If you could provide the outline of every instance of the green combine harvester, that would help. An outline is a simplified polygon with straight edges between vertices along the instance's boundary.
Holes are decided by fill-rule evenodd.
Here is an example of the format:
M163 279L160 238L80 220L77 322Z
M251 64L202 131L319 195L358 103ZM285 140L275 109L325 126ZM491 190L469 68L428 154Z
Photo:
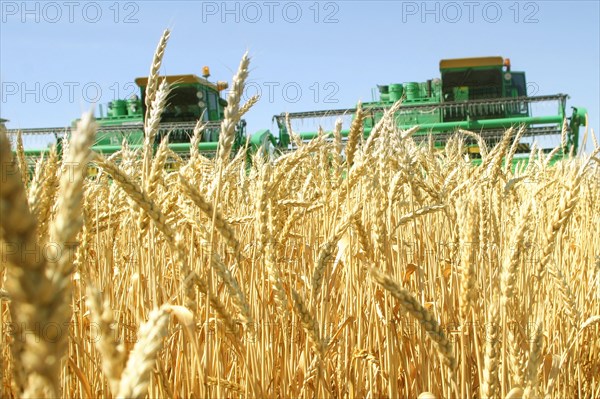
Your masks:
M576 153L579 140L579 128L586 123L586 108L573 107L572 115L567 118L566 101L568 96L564 94L537 96L528 96L525 73L512 71L509 59L498 57L479 57L475 58L449 59L440 61L440 78L419 82L397 83L377 86L379 100L362 104L369 114L364 123L365 138L387 110L397 101L402 99L402 105L395 116L399 129L408 129L418 125L420 130L412 137L418 140L425 140L432 134L437 148L443 147L449 137L459 129L469 130L480 134L490 148L497 143L508 128L524 126L525 130L517 152L529 154L533 139L540 139L552 145L542 149L547 153L555 147L563 129L563 122L567 122L567 150L556 155L560 157L568 156L568 149L572 148ZM275 116L279 130L278 147L289 147L290 143L286 119L295 120L338 117L355 114L356 108L283 114ZM480 157L479 149L474 139L467 139L469 153L475 164ZM546 110L553 109L551 114L533 116L532 108L538 104ZM318 131L296 132L304 141L318 137ZM349 130L342 130L342 136L347 137Z
M413 137L425 141L432 134L436 146L441 148L450 136L459 129L469 130L480 134L488 146L492 146L500 140L504 131L512 126L525 128L517 153L529 153L534 139L554 138L554 142L543 150L548 153L557 143L566 120L567 150L557 153L558 158L566 156L569 150L577 151L580 127L586 123L586 109L574 106L571 116L567 116L566 101L568 96L564 94L537 96L528 96L525 73L512 71L510 61L498 56L441 60L440 65L440 77L422 82L397 83L377 86L378 99L362 105L368 116L364 123L364 133L367 137L384 112L396 102L402 99L402 104L395 116L399 129L408 129L418 125L419 129ZM169 134L170 149L184 157L189 153L192 133L198 119L203 118L206 126L198 149L210 157L217 149L220 126L227 103L220 93L228 87L226 82L209 82L209 68L203 67L203 78L193 75L174 75L165 77L171 86L166 108L162 115L157 141L165 134ZM144 96L148 78L137 78L140 95L110 102L106 116L100 110L98 138L93 150L108 155L120 150L124 140L133 150L142 146L145 109ZM291 122L311 119L321 121L325 118L352 117L357 109L343 109L287 113L274 116L278 129L277 136L267 129L257 131L249 139L254 149L267 145L284 152L294 149L287 127L286 118ZM70 128L22 129L22 134L53 134L57 140ZM243 120L237 125L234 151L247 144L246 124ZM467 149L475 163L480 156L475 140L467 142ZM318 137L318 128L311 131L294 131L303 141ZM48 148L26 150L27 157L38 157ZM544 115L534 115L532 108L540 104ZM347 137L349 130L342 130L342 136Z
M222 98L221 92L229 86L226 82L220 81L213 83L208 80L210 73L208 67L203 67L203 78L193 75L176 75L164 76L171 89L166 106L162 114L157 137L158 143L164 135L169 134L170 148L177 153L189 153L191 135L198 120L202 118L205 123L205 127L199 147L200 151L213 154L217 149L220 126L224 116L224 110L227 104L226 100ZM119 151L125 141L134 150L143 146L145 106L145 94L148 78L142 77L135 80L141 95L134 95L127 99L118 99L109 103L106 115L100 110L100 115L96 120L98 124L97 140L93 150L108 155ZM62 137L71 130L67 127L49 128L20 129L23 135L54 135L58 146ZM246 142L245 122L241 121L236 127L236 138L235 143L237 147ZM48 151L49 147L48 148L28 149L24 152L28 158L35 158ZM18 130L8 130L9 134L16 134ZM77 121L72 122L73 128Z

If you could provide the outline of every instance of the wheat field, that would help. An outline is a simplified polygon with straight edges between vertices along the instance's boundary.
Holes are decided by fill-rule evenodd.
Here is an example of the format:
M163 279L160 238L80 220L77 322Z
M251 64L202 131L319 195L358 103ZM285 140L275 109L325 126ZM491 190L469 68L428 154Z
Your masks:
M493 149L480 140L482 166L473 166L466 155L464 141L472 132L457 132L440 151L430 142L419 144L411 137L416 130L397 131L391 108L366 140L362 136L362 110L353 121L347 142L342 143L341 126L306 144L292 134L298 150L273 158L232 152L234 126L258 99L239 104L250 61L245 54L232 84L217 154L209 158L193 150L184 160L168 150L166 138L155 152L152 144L169 88L158 75L169 34L167 30L159 43L151 68L147 96L146 141L141 152L125 148L108 158L91 151L96 127L91 114L84 114L59 157L55 150L39 160L31 177L19 138L14 156L7 135L0 133L1 168L1 347L2 397L245 398L532 398L600 397L600 147L551 165L550 156L533 149L527 163L511 168L521 131L511 128ZM92 178L85 173L89 162L100 172ZM164 168L173 159L182 165L177 171ZM199 123L193 140L198 140L202 127Z

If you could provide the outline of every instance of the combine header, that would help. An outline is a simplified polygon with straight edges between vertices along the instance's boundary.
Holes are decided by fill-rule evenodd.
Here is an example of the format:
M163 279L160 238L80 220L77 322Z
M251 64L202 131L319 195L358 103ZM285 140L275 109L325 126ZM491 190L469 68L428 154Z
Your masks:
M586 123L586 109L574 106L571 116L567 116L566 101L568 96L564 94L537 96L528 96L525 73L511 70L510 61L499 56L441 60L440 65L440 77L422 82L397 83L377 86L378 98L362 105L367 114L364 124L364 136L368 136L385 111L398 101L403 101L395 117L398 128L405 129L418 125L419 129L414 136L417 140L425 140L432 134L436 147L443 147L449 136L459 129L469 130L480 134L490 147L498 142L507 128L514 126L526 127L517 153L529 153L535 139L546 153L558 144L556 140L566 128L567 150L557 155L564 157L570 148L577 152L580 126ZM207 124L198 149L209 155L217 150L220 126L227 103L220 95L227 86L226 82L211 83L207 80L210 75L208 68L204 66L202 78L194 75L165 76L171 88L166 108L162 114L158 137L170 133L170 149L179 154L189 153L192 132L198 119L202 117ZM137 78L136 82L141 94L126 100L116 100L109 104L107 115L101 114L97 120L100 125L97 142L93 149L108 155L119 150L124 140L134 149L142 146L145 109L144 96L147 78ZM277 136L266 130L257 131L250 140L254 148L270 144L281 151L293 150L286 118L292 123L312 120L320 124L327 118L354 117L355 108L279 114L274 117L279 131ZM22 134L54 134L57 138L67 132L68 128L24 129ZM234 151L246 143L246 124L243 120L237 125ZM480 156L476 141L468 138L467 149L474 161ZM318 130L306 131L292 127L304 141L318 137ZM27 156L37 156L48 149L26 150ZM342 136L346 137L349 131L343 129Z

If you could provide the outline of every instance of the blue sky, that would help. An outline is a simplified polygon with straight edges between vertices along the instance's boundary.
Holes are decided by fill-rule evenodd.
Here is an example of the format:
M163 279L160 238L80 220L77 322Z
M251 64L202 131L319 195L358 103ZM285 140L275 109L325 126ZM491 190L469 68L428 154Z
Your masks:
M283 112L351 107L359 100L369 101L375 85L439 78L439 59L496 55L511 58L513 70L526 71L531 95L569 93L568 106L582 106L588 108L590 125L598 134L600 113L600 10L598 1L466 1L444 2L400 1L268 1L244 2L200 1L110 1L90 2L68 1L43 2L2 1L0 43L1 117L9 119L8 128L67 126L95 101L104 105L116 97L126 97L133 91L133 78L147 75L154 50L163 28L172 28L172 34L161 69L164 74L200 73L203 65L211 67L211 80L231 80L243 53L248 50L252 58L249 84L245 98L256 93L262 94L262 99L246 117L249 132L273 127L272 116Z

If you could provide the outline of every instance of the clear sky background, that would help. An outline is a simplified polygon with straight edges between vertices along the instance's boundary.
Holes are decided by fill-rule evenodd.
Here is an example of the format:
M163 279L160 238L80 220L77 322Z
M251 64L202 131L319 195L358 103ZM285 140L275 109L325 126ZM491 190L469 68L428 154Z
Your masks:
M252 58L249 85L244 99L259 92L263 97L246 117L249 132L273 127L272 115L286 112L353 107L358 100L370 101L375 85L439 78L439 59L496 55L511 59L513 70L527 72L530 95L569 93L568 106L582 106L588 108L590 125L598 134L600 125L600 10L598 1L466 1L444 2L400 1L266 1L244 2L200 1L110 1L90 2L69 1L41 2L1 1L0 76L1 83L0 116L9 120L8 128L67 126L94 102L104 104L118 97L124 98L135 91L132 82L137 77L147 75L154 50L163 29L170 28L172 32L163 63L162 74L201 74L202 66L209 65L213 80L231 80L243 53L248 50Z

